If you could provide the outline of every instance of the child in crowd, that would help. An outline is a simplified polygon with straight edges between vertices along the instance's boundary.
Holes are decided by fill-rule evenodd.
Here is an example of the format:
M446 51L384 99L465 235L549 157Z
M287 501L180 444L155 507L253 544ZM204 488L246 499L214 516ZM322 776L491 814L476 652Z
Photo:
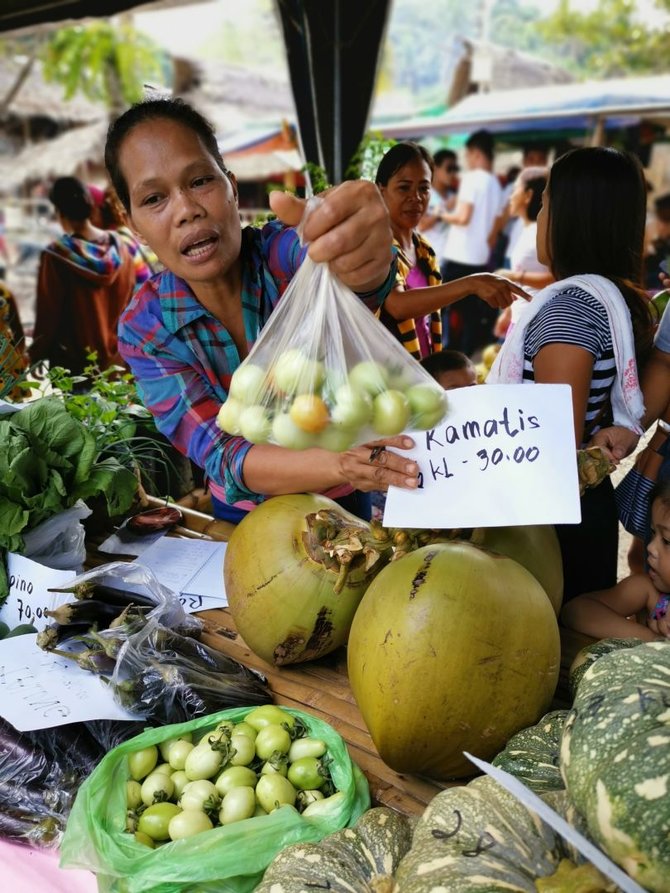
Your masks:
M596 638L615 637L636 637L646 641L670 638L670 613L668 609L670 594L670 481L665 480L656 484L650 494L651 514L651 539L647 545L647 572L628 576L611 588L583 594L568 602L562 609L560 619L565 626L579 632ZM646 625L632 617L644 611L646 615Z
M445 390L471 386L477 383L476 369L474 364L467 355L457 350L446 349L421 358L420 363Z

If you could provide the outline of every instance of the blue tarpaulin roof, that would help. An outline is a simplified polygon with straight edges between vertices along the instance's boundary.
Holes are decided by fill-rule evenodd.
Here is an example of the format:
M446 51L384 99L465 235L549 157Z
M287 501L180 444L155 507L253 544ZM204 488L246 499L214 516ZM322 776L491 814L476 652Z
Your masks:
M394 122L380 122L375 129L385 136L400 138L468 132L484 127L494 133L534 130L579 129L589 130L595 126L599 118L605 118L607 126L624 126L657 116L670 116L670 75L640 78L627 78L554 85L474 94L467 97L442 114L419 116Z

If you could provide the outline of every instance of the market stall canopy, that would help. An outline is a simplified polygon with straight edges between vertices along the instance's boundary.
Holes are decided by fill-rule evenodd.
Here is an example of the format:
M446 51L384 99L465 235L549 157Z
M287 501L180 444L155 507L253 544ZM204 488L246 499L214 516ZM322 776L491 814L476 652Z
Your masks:
M264 180L291 172L299 172L304 166L304 161L297 147L295 129L285 120L279 130L275 128L266 128L261 131L249 129L246 136L232 136L218 143L227 166L235 175L239 182Z
M366 4L357 0L275 0L283 31L291 82L296 106L302 153L308 162L318 165L326 171L332 183L340 183L345 177L347 168L366 132L380 53L392 0L367 0Z
M394 122L379 122L376 129L385 136L399 139L471 132L484 127L494 133L567 129L590 131L603 120L613 127L638 123L641 119L670 118L670 75L639 78L627 78L554 85L474 94L469 96L441 115L421 116Z

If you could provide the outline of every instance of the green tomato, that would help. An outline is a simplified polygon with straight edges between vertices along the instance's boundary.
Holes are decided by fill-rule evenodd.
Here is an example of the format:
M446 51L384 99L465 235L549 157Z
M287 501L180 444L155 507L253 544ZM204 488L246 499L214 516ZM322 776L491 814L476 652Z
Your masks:
M268 760L274 753L287 754L291 745L291 738L288 731L281 725L271 724L260 729L255 740L255 753L262 760Z
M158 773L162 773L168 776L172 774L173 770L169 763L159 763L155 768L151 774Z
M288 413L279 413L274 418L272 425L272 436L275 442L279 445L290 449L299 450L303 450L315 445L315 439L314 435L299 428L292 419Z
M410 406L411 414L411 426L423 430L433 428L441 422L447 410L447 398L443 389L429 385L423 385L419 384L409 388L405 393Z
M372 399L367 391L346 384L339 387L335 395L335 403L331 411L331 418L334 424L343 428L357 429L369 422L372 416Z
M170 775L163 772L155 771L146 777L141 786L141 795L142 801L145 805L149 806L154 803L161 802L168 800L173 796L174 790L174 784Z
M205 813L198 810L184 810L176 815L169 821L168 830L169 837L172 841L191 837L213 828L213 824L209 818Z
M143 845L153 849L155 848L155 844L153 839L148 835L144 832L136 831L134 835L135 840Z
M187 784L194 783L189 780L186 774L183 770L178 770L173 773L171 777L174 787L173 796L175 800L179 800Z
M325 742L320 739L308 737L303 737L293 741L288 753L288 759L290 763L294 762L303 757L321 757L326 753L327 747Z
M185 765L186 759L189 753L193 750L194 746L192 742L184 740L175 741L169 752L169 766L174 770L183 770Z
M304 756L289 764L287 778L295 788L302 790L318 789L324 784L325 776L320 760L315 757L309 756Z
M272 704L266 704L252 709L246 716L244 721L258 732L262 728L268 725L275 724L279 725L286 724L290 730L295 726L295 719L291 714L277 706Z
M279 774L260 775L256 787L256 798L258 802L265 811L269 813L276 809L286 805L294 805L297 793L295 788L286 778Z
M234 398L247 405L251 405L257 402L260 395L266 387L266 373L264 369L255 364L243 362L233 374L230 385L229 392L229 396Z
M184 766L184 770L187 776L191 781L203 779L208 779L217 774L221 768L227 755L224 751L210 747L208 740L200 743L190 751L186 758Z
M357 438L358 431L340 427L336 425L328 425L318 436L316 445L332 452L342 452L347 450L353 445Z
M270 759L263 763L260 772L261 775L270 775L277 774L287 777L288 761L288 756L285 754L273 754Z
M218 809L220 802L220 794L214 783L205 779L201 779L186 784L179 799L179 804L182 809L197 810L208 812Z
M355 365L350 371L348 377L349 384L355 389L362 391L371 396L375 396L385 390L388 386L388 381L386 371L381 365L373 361L362 361Z
M178 741L192 741L192 733L186 732L177 737L168 739L168 740L162 742L158 745L161 756L166 764L169 760L169 755L171 747Z
M228 763L234 766L248 766L256 756L255 741L247 735L239 735L235 734L231 739L232 752Z
M130 780L126 784L126 805L129 810L134 810L138 808L142 802L141 790L141 786L138 781Z
M170 820L182 810L175 804L168 802L160 802L147 807L139 818L137 831L147 835L154 841L160 841L169 839L169 831L168 831Z
M298 348L286 350L278 359L272 370L273 381L278 390L286 394L295 394L314 393L320 389L323 383L325 376L323 364L316 360L311 359Z
M240 415L244 408L244 404L233 397L229 397L221 407L217 415L217 424L220 429L231 435L238 435L241 433L239 423Z
M296 801L297 805L300 810L304 810L305 808L318 800L323 800L324 796L323 792L317 789L318 790L299 790L297 794Z
M151 746L132 752L128 756L128 763L129 773L132 779L139 781L143 779L153 771L158 761L158 748L152 744Z
M406 428L410 417L410 407L408 399L402 392L393 390L386 390L374 397L372 427L376 433L385 436L397 435Z
M243 721L234 725L233 732L234 735L241 734L247 735L249 737L253 740L255 740L257 734L257 730L247 723Z
M220 795L225 796L235 787L250 787L255 788L257 780L256 772L246 766L229 766L221 772L216 780L215 785L217 791Z
M219 821L222 825L226 825L252 817L256 808L256 795L253 787L249 786L240 786L232 789L225 795L218 815Z
M263 406L256 404L245 407L240 416L239 425L241 435L250 442L256 444L266 443L271 433L271 423L267 412Z

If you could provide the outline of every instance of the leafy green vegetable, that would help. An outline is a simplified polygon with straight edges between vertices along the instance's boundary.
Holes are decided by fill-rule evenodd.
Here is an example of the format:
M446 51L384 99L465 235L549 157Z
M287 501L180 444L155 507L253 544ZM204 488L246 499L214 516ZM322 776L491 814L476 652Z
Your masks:
M95 438L82 423L71 415L59 397L43 397L25 405L14 413L0 417L0 550L21 552L24 544L22 534L48 518L72 506L75 502L99 495L104 496L110 516L118 515L131 507L137 488L137 480L133 472L113 457L100 459ZM0 571L0 603L6 598L8 587L5 570L3 565Z

